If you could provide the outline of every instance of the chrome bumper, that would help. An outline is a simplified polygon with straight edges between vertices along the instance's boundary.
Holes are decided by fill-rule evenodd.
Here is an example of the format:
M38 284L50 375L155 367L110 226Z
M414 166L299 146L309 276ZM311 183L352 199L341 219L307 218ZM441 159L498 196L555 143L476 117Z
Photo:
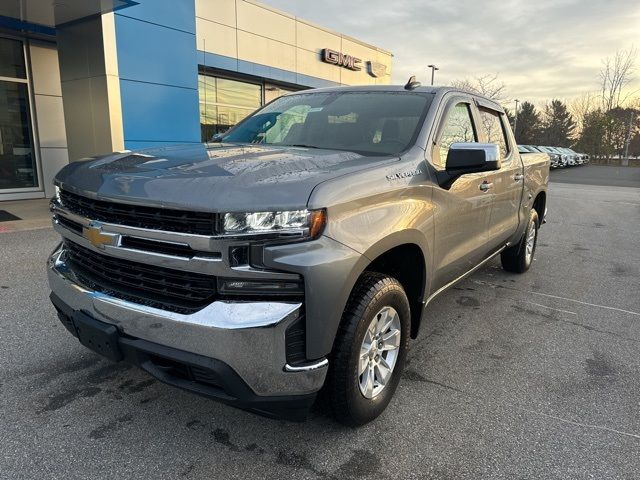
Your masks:
M199 311L189 315L170 312L125 301L82 287L66 264L64 250L61 246L50 257L48 263L48 276L51 289L70 308L75 311L81 310L98 320L115 325L121 333L158 344L220 360L232 368L258 396L304 395L318 391L324 383L328 364L326 359L301 367L286 366L285 330L300 314L302 304L281 302L238 302L216 301Z

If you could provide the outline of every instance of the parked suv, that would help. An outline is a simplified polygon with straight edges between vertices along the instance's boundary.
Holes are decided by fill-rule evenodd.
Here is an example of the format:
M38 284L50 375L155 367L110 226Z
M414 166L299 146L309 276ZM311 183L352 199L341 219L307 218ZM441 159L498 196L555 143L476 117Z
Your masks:
M412 81L406 86L343 87L307 91L284 96L266 105L223 136L218 143L121 152L65 166L56 177L57 197L52 201L53 224L64 239L49 258L48 271L52 301L64 326L85 346L113 360L134 363L165 383L263 414L302 419L322 387L338 420L356 426L376 418L392 399L404 368L409 338L416 338L429 302L447 288L499 255L504 269L521 274L532 266L539 229L545 214L549 161L547 154L519 154L502 106L486 98L450 88L420 87Z

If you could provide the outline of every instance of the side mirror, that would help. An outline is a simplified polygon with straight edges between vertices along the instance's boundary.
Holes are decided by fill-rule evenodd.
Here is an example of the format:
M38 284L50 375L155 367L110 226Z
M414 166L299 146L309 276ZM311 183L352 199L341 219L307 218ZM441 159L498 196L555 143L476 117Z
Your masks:
M450 148L447 156L446 171L451 174L461 175L467 173L471 173L498 170L501 166L500 151L497 144L485 143L453 143Z

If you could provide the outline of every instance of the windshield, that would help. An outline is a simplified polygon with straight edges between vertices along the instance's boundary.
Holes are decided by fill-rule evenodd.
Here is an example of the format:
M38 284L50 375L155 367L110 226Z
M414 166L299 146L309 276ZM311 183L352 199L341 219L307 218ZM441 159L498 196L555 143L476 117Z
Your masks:
M352 151L363 154L382 155L397 154L405 150L415 141L422 118L431 103L433 95L419 92L347 92L324 92L298 94L281 97L250 116L221 138L221 142L292 146Z

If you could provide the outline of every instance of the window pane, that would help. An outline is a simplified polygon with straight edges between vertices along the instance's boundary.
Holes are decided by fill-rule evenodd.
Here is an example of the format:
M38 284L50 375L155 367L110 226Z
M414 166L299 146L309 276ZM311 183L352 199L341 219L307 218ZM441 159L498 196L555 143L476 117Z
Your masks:
M262 95L261 86L243 82L204 75L199 75L200 118L202 141L209 141L215 134L224 132L239 122L255 110L260 107Z
M433 162L438 166L445 168L448 152L452 144L457 143L464 143L477 142L468 105L459 103L449 112L440 142L439 147L435 152Z
M32 142L27 86L22 83L0 81L0 189L8 189L34 187L38 186L36 165Z
M26 72L22 42L14 39L0 38L0 76L26 79Z
M481 122L481 127L488 143L493 143L498 145L503 159L508 155L508 144L506 140L500 116L497 112L483 109L480 110Z
M254 109L261 105L261 86L227 79L216 78L217 101L218 103L236 106L241 106L250 107Z

